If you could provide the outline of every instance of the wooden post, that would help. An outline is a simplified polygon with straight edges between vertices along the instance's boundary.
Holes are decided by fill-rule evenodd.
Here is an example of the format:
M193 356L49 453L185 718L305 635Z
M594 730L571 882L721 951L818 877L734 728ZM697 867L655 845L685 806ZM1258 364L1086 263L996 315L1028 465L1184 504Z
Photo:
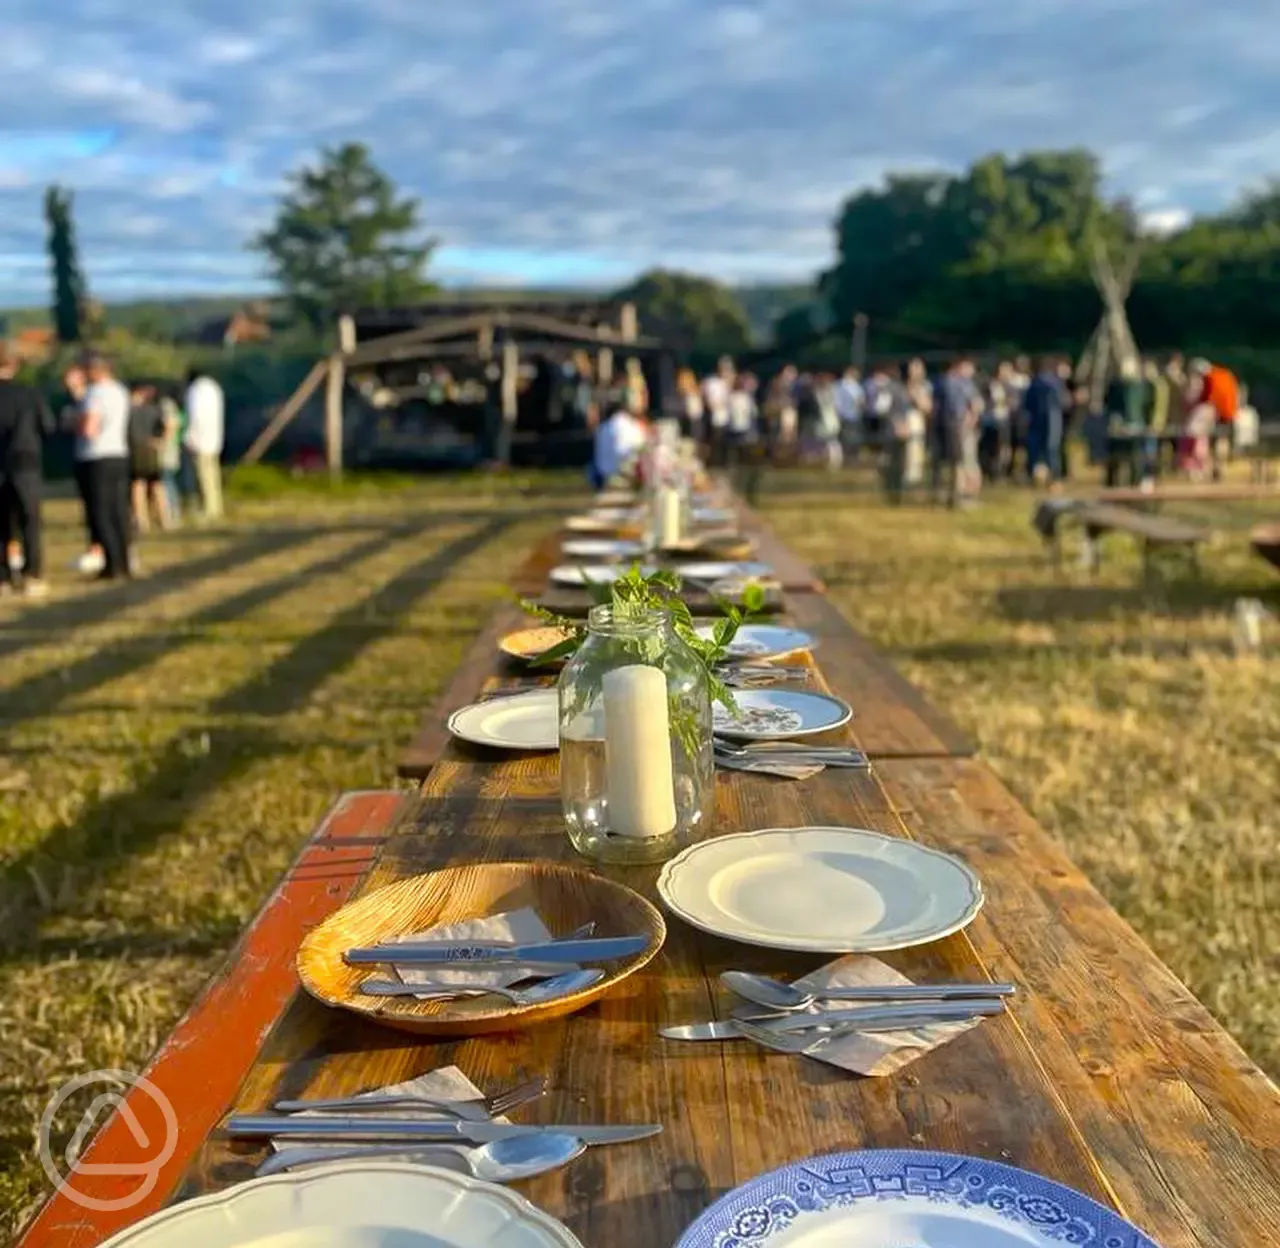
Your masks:
M477 345L479 358L483 362L488 362L493 357L494 330L491 322L487 322L480 327L477 336Z
M513 439L518 410L519 347L514 340L508 338L502 343L501 402L501 425L498 442L498 460L504 466L510 466Z
M597 362L597 379L600 385L605 386L609 385L613 380L614 363L613 350L608 347L601 347L598 353Z
M349 354L355 350L356 344L356 332L353 318L349 315L340 315L337 324L339 350L344 355Z
M853 321L853 331L851 349L851 362L860 372L865 370L867 353L867 343L869 319L865 313L860 312L855 314Z
M620 319L620 334L623 341L628 342L634 342L638 336L638 321L636 305L630 302L622 304Z
M325 403L325 434L326 458L331 478L337 480L341 478L343 466L343 402L345 383L345 363L342 354L336 354L329 359Z

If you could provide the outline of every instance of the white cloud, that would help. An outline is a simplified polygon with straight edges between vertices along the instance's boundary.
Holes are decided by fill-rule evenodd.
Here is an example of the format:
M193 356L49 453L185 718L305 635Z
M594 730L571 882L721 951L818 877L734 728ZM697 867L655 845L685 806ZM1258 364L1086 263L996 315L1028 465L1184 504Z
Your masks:
M1131 196L1159 221L1225 204L1241 186L1280 168L1280 131L1274 123L1280 44L1271 38L1275 0L1019 0L1013 7L980 0L559 0L468 0L455 6L410 0L207 0L139 8L135 0L8 0L0 118L22 142L0 140L0 252L37 257L17 275L19 296L44 299L39 188L53 178L75 186L87 271L101 294L157 283L238 286L260 273L243 241L267 219L284 175L326 144L362 138L403 187L422 198L427 228L455 248L462 271L506 274L571 272L573 254L601 273L660 262L735 276L801 276L829 262L831 222L844 195L896 168L960 167L987 151L1087 145L1103 155L1112 190ZM1202 70L1208 46L1231 70L1229 82Z

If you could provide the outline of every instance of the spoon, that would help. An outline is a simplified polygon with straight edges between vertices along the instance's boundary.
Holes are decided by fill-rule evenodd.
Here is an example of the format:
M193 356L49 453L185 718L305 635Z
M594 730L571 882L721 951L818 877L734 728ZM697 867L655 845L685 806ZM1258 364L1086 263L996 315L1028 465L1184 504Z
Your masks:
M780 1011L794 1011L806 1009L819 1000L863 1000L905 1002L927 1000L981 1000L1012 995L1016 990L1016 985L1005 983L983 983L965 984L860 986L823 988L819 993L809 992L775 979L748 972L728 971L721 974L720 981L735 994L756 1004Z
M406 996L423 996L433 999L497 995L505 998L517 1006L529 1006L539 1004L581 991L593 985L605 976L606 970L597 967L572 970L554 976L523 989L481 985L460 985L438 982L405 983L401 981L373 978L364 980L360 986L361 992L369 995L395 997Z
M303 1166L332 1161L359 1160L369 1157L400 1157L423 1164L430 1164L469 1174L483 1181L505 1183L532 1177L564 1166L581 1154L587 1146L581 1139L568 1133L546 1132L493 1141L476 1147L446 1144L425 1146L404 1145L366 1145L358 1147L303 1147L284 1149L268 1157L257 1169L256 1176L262 1177Z

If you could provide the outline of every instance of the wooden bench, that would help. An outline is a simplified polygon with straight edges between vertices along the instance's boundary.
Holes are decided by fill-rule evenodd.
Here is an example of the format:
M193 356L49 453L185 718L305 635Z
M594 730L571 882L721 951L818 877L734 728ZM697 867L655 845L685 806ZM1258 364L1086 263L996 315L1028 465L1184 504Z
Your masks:
M1060 524L1069 518L1080 525L1084 535L1082 565L1095 573L1100 563L1100 540L1106 533L1123 531L1141 542L1144 579L1151 575L1153 553L1158 550L1177 549L1185 552L1198 572L1198 546L1212 537L1212 531L1207 527L1110 503L1060 499L1049 499L1039 505L1033 516L1033 523L1051 549L1055 566L1061 563Z

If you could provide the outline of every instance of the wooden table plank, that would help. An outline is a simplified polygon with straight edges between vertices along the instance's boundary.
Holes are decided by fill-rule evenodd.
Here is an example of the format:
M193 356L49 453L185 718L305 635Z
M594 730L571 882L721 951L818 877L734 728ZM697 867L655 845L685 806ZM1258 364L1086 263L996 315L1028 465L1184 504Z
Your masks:
M881 765L886 791L914 836L967 859L981 875L989 898L982 920L970 930L974 947L999 975L1028 986L1017 1017L1071 1109L1072 1118L1115 1193L1115 1201L1165 1246L1280 1244L1280 1092L1106 902L985 766L966 760L915 760Z
M405 801L405 794L389 792L351 792L338 799L198 1001L188 1011L144 1072L144 1077L177 1111L178 1133L170 1159L156 1169L154 1185L143 1191L141 1177L168 1132L157 1100L135 1086L125 1101L145 1134L142 1148L119 1113L114 1114L83 1155L84 1163L137 1167L132 1172L77 1175L75 1189L101 1203L123 1200L142 1191L141 1197L118 1209L90 1209L59 1191L44 1205L18 1241L25 1248L87 1248L162 1206L201 1150L205 1139L226 1111L262 1043L297 990L294 955L304 933L344 903L369 868L374 853Z

